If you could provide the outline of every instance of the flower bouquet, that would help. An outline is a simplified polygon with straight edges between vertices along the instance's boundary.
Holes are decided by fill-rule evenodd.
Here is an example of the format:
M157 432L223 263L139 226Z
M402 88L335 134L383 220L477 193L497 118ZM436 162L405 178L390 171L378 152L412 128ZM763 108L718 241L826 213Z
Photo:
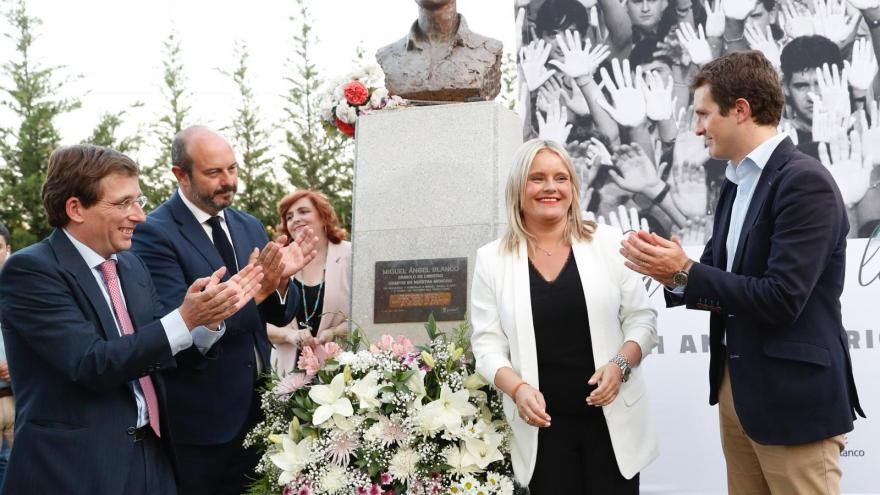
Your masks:
M340 132L349 137L354 137L356 123L359 116L379 110L392 110L407 105L407 101L397 96L389 96L388 92L384 87L384 72L376 65L368 65L344 77L331 81L323 88L319 101L322 122L326 130L331 133Z
M282 377L275 376L262 396L265 419L249 434L245 445L256 445L264 451L257 469L261 477L251 488L250 494L308 495L331 494L384 495L411 494L513 494L514 487L509 456L510 429L504 419L499 398L482 376L474 372L473 357L469 350L466 325L459 326L452 338L438 331L432 317L426 325L431 342L418 349L405 337L382 336L379 341L359 351L363 333L358 329L342 348L333 342L304 348L295 371Z

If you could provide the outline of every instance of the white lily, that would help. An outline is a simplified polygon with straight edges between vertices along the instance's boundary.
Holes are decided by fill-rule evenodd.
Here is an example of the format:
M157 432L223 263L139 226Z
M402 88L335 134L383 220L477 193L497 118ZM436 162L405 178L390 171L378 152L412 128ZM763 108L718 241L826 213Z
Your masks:
M337 416L341 419L353 415L353 408L349 399L344 397L345 387L344 375L340 373L334 377L329 385L316 385L311 388L309 392L309 397L314 401L320 405L313 414L312 423L317 426L323 423L332 417Z
M472 416L477 412L477 408L468 402L469 393L467 389L462 389L456 392L452 392L448 385L443 384L441 390L441 394L438 399L426 405L421 416L425 428L430 431L436 431L442 428L453 431L461 427L463 417Z
M486 434L483 439L469 438L465 438L462 451L463 463L471 464L475 464L482 470L486 469L492 462L502 460L503 456L499 450L500 442L500 436L496 434Z
M479 389L489 384L482 375L478 373L473 373L466 378L463 382L464 387L470 390L474 390Z
M422 398L426 396L427 392L424 383L424 379L426 372L422 370L418 370L410 376L405 383L407 387L415 396L413 402L417 407L421 405Z
M450 466L453 473L460 475L476 472L480 470L478 466L466 459L464 454L459 446L450 446L443 451L446 459L446 464Z
M381 387L377 384L379 376L375 370L371 370L367 375L354 383L351 388L351 392L356 395L360 406L360 410L370 410L377 409L381 404L377 397Z
M278 480L279 485L286 485L295 479L299 472L304 468L308 461L313 441L312 437L306 437L299 442L295 442L289 435L285 435L281 438L282 446L282 450L270 456L270 459L282 472Z

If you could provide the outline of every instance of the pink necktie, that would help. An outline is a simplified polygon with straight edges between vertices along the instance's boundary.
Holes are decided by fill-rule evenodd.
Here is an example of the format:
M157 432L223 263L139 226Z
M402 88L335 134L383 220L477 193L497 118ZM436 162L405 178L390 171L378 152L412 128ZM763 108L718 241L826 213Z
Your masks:
M100 268L112 303L113 309L116 314L123 335L128 335L134 333L134 329L128 313L123 303L115 262L114 260L108 260L101 263ZM160 426L157 395L150 376L146 375L138 379L145 401L146 401L150 425L157 437L160 437Z

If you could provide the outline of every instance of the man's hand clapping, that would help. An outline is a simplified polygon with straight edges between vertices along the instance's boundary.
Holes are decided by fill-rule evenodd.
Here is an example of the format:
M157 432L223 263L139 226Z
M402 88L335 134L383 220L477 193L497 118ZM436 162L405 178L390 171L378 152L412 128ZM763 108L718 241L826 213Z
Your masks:
M222 266L210 276L197 279L189 288L179 309L180 314L185 324L190 331L199 326L205 326L209 328L216 329L223 320L233 315L253 298L257 292L263 277L262 268L252 262L224 283L220 282L227 269Z

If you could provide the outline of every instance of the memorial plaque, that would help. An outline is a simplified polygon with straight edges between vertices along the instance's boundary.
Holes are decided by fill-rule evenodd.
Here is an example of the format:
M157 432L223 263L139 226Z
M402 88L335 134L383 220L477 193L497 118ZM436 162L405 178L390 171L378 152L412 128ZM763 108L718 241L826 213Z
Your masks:
M467 258L447 258L443 259L433 259L375 262L374 323L424 322L432 312L436 321L449 321L464 320L467 303Z

